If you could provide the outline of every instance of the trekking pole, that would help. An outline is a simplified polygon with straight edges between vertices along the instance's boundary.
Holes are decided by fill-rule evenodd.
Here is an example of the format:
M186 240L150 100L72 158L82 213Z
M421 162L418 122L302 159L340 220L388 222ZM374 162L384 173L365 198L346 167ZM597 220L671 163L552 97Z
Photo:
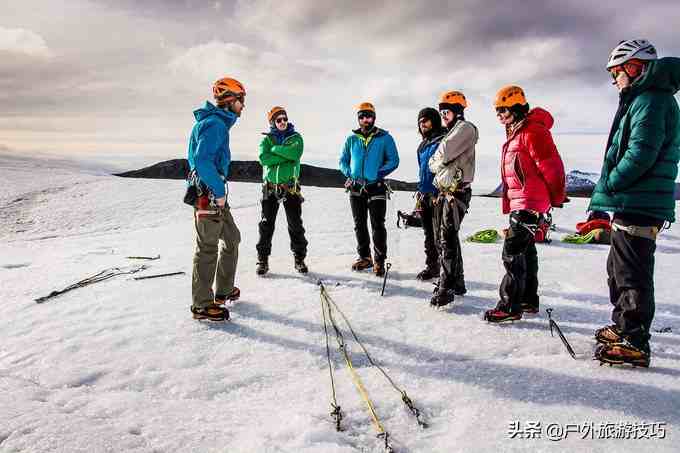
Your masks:
M140 280L157 278L170 276L186 274L182 271L178 271L180 272L176 272L159 274L144 276L134 277L134 280Z
M549 308L545 310L548 315L551 334L554 338L553 328L557 331L558 335L568 352L572 357L574 359L576 359L576 355L573 349L559 327L556 322L552 318L551 316L553 309Z
M390 264L389 262L385 264L386 268L386 269L383 281L381 293L381 296L384 296L384 293L387 279L389 270L391 267L391 262Z

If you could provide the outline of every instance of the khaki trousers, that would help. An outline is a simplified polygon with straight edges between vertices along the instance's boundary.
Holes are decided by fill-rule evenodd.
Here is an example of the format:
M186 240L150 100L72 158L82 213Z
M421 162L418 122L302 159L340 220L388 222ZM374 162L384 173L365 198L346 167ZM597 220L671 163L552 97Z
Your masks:
M194 211L194 218L196 245L193 260L192 285L192 295L193 307L202 308L213 304L215 294L228 295L234 287L234 282L238 259L238 247L241 239L239 231L230 212L229 206L220 209L214 208L214 213L197 215L197 210Z

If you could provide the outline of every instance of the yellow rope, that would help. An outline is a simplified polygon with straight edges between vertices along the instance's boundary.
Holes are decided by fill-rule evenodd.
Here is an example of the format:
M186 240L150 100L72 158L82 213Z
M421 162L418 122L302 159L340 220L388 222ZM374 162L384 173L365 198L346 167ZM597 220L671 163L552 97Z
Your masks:
M361 380L353 366L353 364L344 343L344 339L337 337L340 347L340 348L349 370L353 381L361 397L365 403L371 416L374 426L375 426L379 436L385 434L385 430L377 415L373 404L369 397L367 392ZM337 329L332 313L331 305L328 299L329 297L324 288L322 286L321 291L322 297L326 305L329 319L332 325Z

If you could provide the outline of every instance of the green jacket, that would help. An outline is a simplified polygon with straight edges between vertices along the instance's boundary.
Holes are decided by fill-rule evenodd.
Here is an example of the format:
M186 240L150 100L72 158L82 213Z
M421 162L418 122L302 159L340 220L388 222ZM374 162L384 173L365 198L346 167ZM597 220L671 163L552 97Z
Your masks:
M263 181L275 184L285 184L291 181L295 182L299 179L300 171L300 160L303 153L303 141L302 137L299 133L295 132L284 140L281 145L275 145L271 135L266 133L260 144L259 160L263 168Z
M589 210L609 211L617 213L639 214L671 222L675 222L675 210L674 189L680 157L680 110L674 95L680 88L680 58L669 57L650 62L645 74L628 89L621 93L619 108L613 124L600 178L592 194Z

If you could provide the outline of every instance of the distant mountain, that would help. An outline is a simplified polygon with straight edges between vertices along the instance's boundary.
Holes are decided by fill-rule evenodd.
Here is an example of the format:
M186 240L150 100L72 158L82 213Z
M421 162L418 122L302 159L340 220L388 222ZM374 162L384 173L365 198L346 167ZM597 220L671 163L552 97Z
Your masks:
M137 178L162 179L186 179L189 170L188 161L184 159L174 159L155 164L141 169L115 174L115 176ZM300 183L305 186L328 187L343 188L346 178L339 170L301 164ZM232 161L230 167L229 180L239 182L253 182L258 183L262 182L262 167L258 161ZM417 183L388 179L389 184L392 190L401 191L417 191Z
M595 173L584 172L577 170L573 170L566 175L566 188L567 196L575 198L589 198L599 178L599 174ZM502 197L502 185L499 185L494 191L483 196L496 197ZM680 184L676 182L675 189L675 200L680 200Z

